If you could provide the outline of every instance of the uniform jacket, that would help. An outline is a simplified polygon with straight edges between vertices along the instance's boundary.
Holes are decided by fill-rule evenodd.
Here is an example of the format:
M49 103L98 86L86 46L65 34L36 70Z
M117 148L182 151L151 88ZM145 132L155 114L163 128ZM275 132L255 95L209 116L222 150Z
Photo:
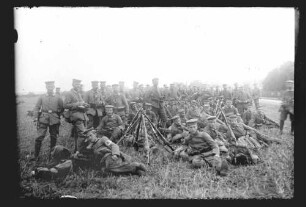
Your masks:
M229 100L227 99L232 100L233 96L232 98L232 93L230 91L226 90L222 90L220 93L220 95L222 95L225 100Z
M153 124L154 122L155 126L157 123L157 119L156 114L152 111L145 110L147 111L145 112L148 117Z
M258 88L254 88L252 92L252 98L255 99L259 99L260 95L260 89Z
M86 103L90 104L90 107L88 108L86 113L90 115L95 116L96 114L100 117L102 116L103 110L104 101L102 97L102 95L99 90L95 91L92 89L88 91L87 91L85 95L84 100Z
M201 132L197 131L195 135L190 135L190 137L189 138L184 140L184 144L192 148L190 149L206 152L212 151L216 153L214 154L219 154L219 148L216 142L205 132Z
M114 106L114 111L115 113L117 109L118 111L118 108L124 108L124 109L127 115L129 112L129 106L127 101L124 95L120 93L118 94L112 94L108 99L106 102L109 104Z
M107 115L103 117L98 127L97 128L98 131L102 129L114 129L116 127L122 126L123 124L123 122L119 115L115 114L111 114L113 115L110 117Z
M50 95L48 94L44 94L38 98L38 100L34 108L34 118L38 118L39 111L41 111L41 114L38 122L50 125L59 124L60 122L60 115L63 111L63 101L60 96L54 94Z
M83 121L87 120L87 117L85 111L79 110L77 106L77 102L79 102L83 101L83 98L82 98L80 93L79 93L73 89L71 89L67 94L65 98L64 104L64 108L67 109L69 109L70 115L70 119L71 121L75 121L79 120Z
M229 113L232 113L236 115L237 113L238 115L238 111L237 108L232 105L228 107L229 106L224 105L226 106L222 107L223 111L225 115Z
M159 88L157 87L152 87L150 91L149 92L149 97L148 97L150 100L151 105L152 103L152 107L159 108L160 108L160 101L162 98L162 96Z

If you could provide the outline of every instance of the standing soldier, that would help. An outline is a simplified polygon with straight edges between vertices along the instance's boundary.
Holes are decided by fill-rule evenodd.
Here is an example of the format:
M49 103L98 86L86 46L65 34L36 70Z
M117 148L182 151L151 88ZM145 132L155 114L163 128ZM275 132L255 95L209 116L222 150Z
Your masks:
M60 89L59 87L56 87L56 93L54 94L61 96Z
M169 93L170 99L174 100L178 100L178 91L175 86L176 85L172 83L171 85L170 83L170 92Z
M131 100L135 101L141 98L140 96L140 92L138 88L138 82L134 81L133 83L133 87L130 93L131 99Z
M236 101L238 94L239 90L238 87L238 83L236 83L235 82L234 87L232 91L232 98L233 104L237 109L237 105Z
M45 137L48 128L49 128L50 138L50 153L52 149L56 144L57 138L58 133L59 135L60 115L63 110L63 103L62 99L58 96L54 94L54 81L48 81L44 84L46 84L47 94L40 96L35 106L34 111L34 122L37 122L37 127L38 137L35 139L34 158L31 159L37 161L39 160L39 153L41 148L42 142Z
M119 81L119 92L124 95L127 100L131 99L130 98L130 97L125 87L125 82L123 81Z
M103 100L106 100L107 98L106 85L106 81L100 81L100 93Z
M71 135L74 137L75 141L75 152L80 150L81 145L82 141L86 138L82 133L86 130L85 126L88 119L88 118L85 112L86 112L86 108L89 105L85 103L80 92L81 86L81 80L73 79L72 85L73 87L67 94L64 103L65 112L64 113L65 118L73 125L72 131Z
M99 123L102 118L104 110L104 101L100 92L98 89L99 87L99 82L97 81L92 81L92 89L86 92L84 99L85 102L89 104L89 107L86 112L87 115L89 120L87 126L87 128L91 128L92 127L96 128L99 124Z
M114 113L118 115L119 115L125 125L127 122L127 117L129 113L129 106L125 96L121 93L119 91L119 86L118 84L114 84L112 85L113 93L106 102L110 105L114 106Z
M248 92L244 90L242 86L240 86L238 91L235 96L236 100L236 104L239 114L241 114L241 115L248 109L248 105L253 102L251 102L251 97L249 93Z
M288 113L291 121L291 135L294 135L294 81L290 80L289 80L285 82L286 86L286 91L283 93L281 106L279 110L280 113L281 111L280 118L280 134L283 134L283 129L284 123L287 118Z
M227 84L223 84L223 89L220 93L221 96L223 96L223 100L225 101L228 100L232 100L232 95L230 91L228 89Z
M260 90L257 85L258 84L254 83L254 88L252 92L252 98L254 102L256 110L260 109L259 108L259 104Z
M162 123L162 127L165 128L167 120L167 118L165 110L163 103L162 96L158 87L159 79L157 78L153 78L155 79L152 79L153 86L151 90L149 92L149 98L152 105L152 111L161 119Z

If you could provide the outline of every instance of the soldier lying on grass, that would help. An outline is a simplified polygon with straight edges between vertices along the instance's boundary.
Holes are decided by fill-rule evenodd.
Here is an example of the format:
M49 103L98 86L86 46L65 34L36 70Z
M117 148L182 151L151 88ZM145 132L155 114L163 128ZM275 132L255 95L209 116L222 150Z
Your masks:
M103 172L109 173L115 175L127 175L131 174L138 175L143 175L146 171L145 165L141 163L132 161L131 157L127 155L120 151L119 146L106 137L97 138L94 132L90 130L84 132L88 138L82 143L82 151L76 153L72 155L68 149L62 146L57 145L52 152L52 158L49 164L45 167L40 167L36 168L33 172L33 176L36 178L49 179L64 177L73 170L84 167L91 166Z

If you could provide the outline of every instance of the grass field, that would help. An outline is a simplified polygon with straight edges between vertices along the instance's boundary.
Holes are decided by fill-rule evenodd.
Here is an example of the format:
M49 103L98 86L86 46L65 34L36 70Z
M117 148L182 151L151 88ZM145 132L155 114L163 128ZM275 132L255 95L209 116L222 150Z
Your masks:
M28 176L33 166L26 157L33 154L34 146L34 142L36 135L36 128L31 117L26 116L27 110L32 110L38 97L27 98L22 96L23 103L17 104L17 114L18 136L20 172L21 180L20 184L21 190L20 198L57 198L62 195L72 195L83 199L94 198L131 199L185 199L189 198L194 199L204 198L217 199L229 198L234 199L247 199L254 198L259 199L282 198L288 199L293 198L294 188L294 139L289 133L289 120L285 121L284 134L281 136L278 135L278 129L273 129L269 130L265 129L261 130L264 134L284 140L282 145L273 144L268 148L264 149L259 152L264 162L257 165L235 167L230 165L230 171L227 177L221 177L217 176L213 169L192 169L188 163L174 160L169 156L153 156L151 165L148 166L149 172L144 176L106 176L96 171L90 169L71 174L64 179L50 182L38 181ZM272 119L278 122L279 116L279 102L261 99L260 102L266 115ZM71 125L64 122L60 129L60 135L57 142L73 150L73 140L69 137ZM142 154L135 152L133 148L129 148L121 147L121 150L132 156L136 160L141 161L145 163L145 159ZM43 142L42 152L44 161L47 161L50 140L47 136Z

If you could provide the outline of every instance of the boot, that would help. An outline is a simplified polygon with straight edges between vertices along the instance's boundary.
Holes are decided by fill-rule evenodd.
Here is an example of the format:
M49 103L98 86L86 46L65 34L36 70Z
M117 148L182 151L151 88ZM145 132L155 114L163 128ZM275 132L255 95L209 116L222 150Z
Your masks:
M50 147L49 158L49 162L51 158L51 153L53 150L56 144L57 140L56 138L52 137L50 137Z
M280 120L280 135L284 134L283 133L284 120L283 122L283 120Z
M35 141L35 145L34 150L35 150L34 154L34 158L31 159L31 161L37 161L39 156L39 154L41 147L42 143L38 141Z
M220 166L220 171L218 171L218 175L223 176L227 176L228 172L229 169L228 164L226 160L222 160L221 167Z

